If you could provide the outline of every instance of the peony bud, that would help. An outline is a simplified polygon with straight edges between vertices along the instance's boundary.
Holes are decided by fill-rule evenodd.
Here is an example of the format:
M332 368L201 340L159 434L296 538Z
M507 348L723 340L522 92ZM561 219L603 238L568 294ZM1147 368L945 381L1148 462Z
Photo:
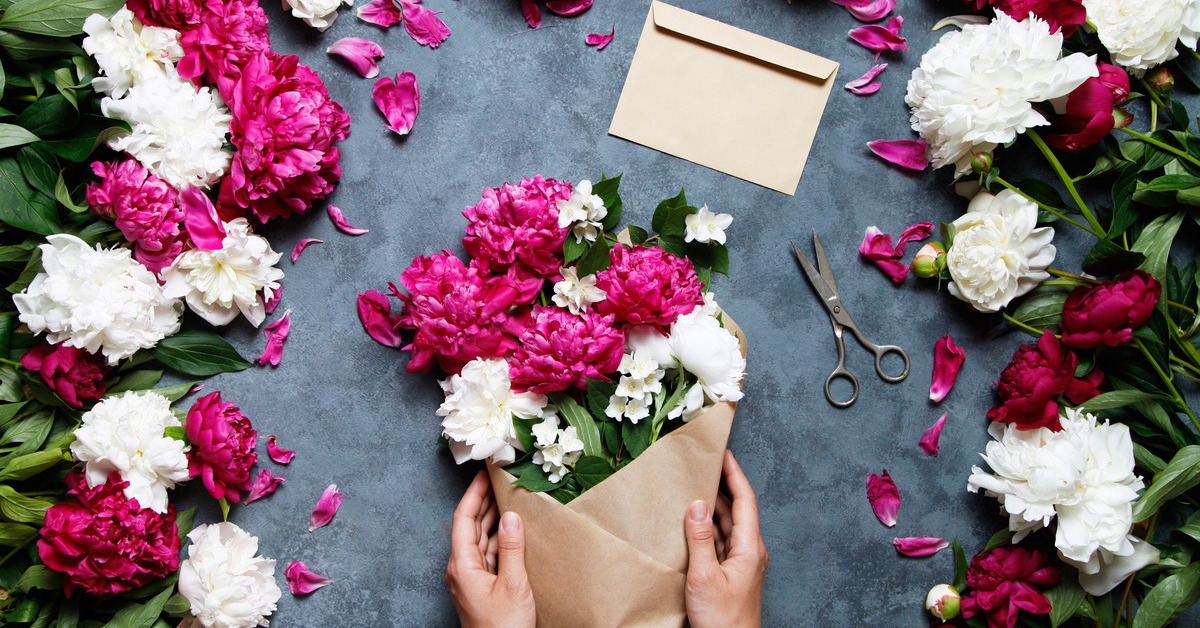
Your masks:
M911 265L912 272L917 276L923 278L930 278L938 276L945 268L946 264L945 257L946 253L943 245L939 242L932 242L924 245L917 253Z
M1119 105L1124 103L1128 99L1130 91L1129 78L1127 71L1123 68L1108 63L1100 62L1098 65L1099 76L1098 77L1099 82L1107 88L1113 96L1113 105Z
M1155 87L1163 93L1168 93L1173 89L1175 82L1172 74L1166 67L1160 67L1150 74L1146 79L1149 84Z
M985 173L991 169L993 162L991 153L985 152L979 152L972 157L971 164L972 169L977 173Z
M946 584L940 584L933 587L927 595L925 604L928 611L933 615L944 622L957 617L960 611L960 605L961 597L959 593L953 586Z
M1114 128L1124 128L1130 125L1134 119L1134 115L1125 109L1118 108L1114 108L1113 112L1114 124Z

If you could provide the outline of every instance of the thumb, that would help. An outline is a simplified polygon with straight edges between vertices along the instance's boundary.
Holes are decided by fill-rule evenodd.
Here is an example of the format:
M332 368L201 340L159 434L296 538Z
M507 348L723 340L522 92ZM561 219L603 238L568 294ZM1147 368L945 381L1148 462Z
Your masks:
M685 531L689 553L688 575L692 577L699 577L703 578L719 569L714 542L714 532L712 518L707 504L703 501L696 501L690 507L685 518Z
M519 515L510 511L504 513L500 521L497 536L498 560L498 578L507 585L522 585L528 581L524 560L525 538L523 523Z

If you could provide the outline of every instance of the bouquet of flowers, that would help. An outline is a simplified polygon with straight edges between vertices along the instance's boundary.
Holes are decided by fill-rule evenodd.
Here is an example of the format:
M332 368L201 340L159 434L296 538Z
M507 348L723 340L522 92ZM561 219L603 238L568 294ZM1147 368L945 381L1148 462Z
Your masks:
M681 519L691 501L715 498L722 458L745 369L744 341L707 290L711 271L728 272L724 230L732 217L689 205L683 192L657 205L652 223L656 236L634 225L617 235L621 214L620 177L570 184L539 176L485 191L481 201L463 212L469 222L463 244L471 259L466 264L448 251L415 259L389 294L401 302L400 314L392 315L386 295L371 290L358 297L363 325L376 340L399 348L410 331L408 371L443 370L445 401L438 410L445 439L456 461L487 460L500 508L520 512L528 525L527 558L540 621L548 625L617 626L636 616L645 623L683 624L683 589L687 555Z

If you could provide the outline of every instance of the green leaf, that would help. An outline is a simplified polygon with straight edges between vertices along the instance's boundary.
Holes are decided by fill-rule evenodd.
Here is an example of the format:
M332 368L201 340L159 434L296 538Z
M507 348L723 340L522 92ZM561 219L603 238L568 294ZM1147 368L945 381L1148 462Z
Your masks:
M112 386L108 387L106 396L114 396L127 391L140 391L152 389L161 379L163 375L163 371L159 370L150 370L137 370L126 373L116 382Z
M944 247L947 251L951 248L956 232L956 227L951 223L942 222L940 226L940 233Z
M190 602L182 593L174 593L167 601L163 608L163 612L177 618L190 616Z
M1172 622L1200 598L1200 562L1196 562L1159 581L1144 598L1133 621L1132 628L1160 628Z
M1051 610L1049 614L1049 618L1052 628L1057 628L1077 613L1082 605L1086 597L1086 593L1079 585L1076 578L1068 573L1060 581L1057 585L1044 592L1051 604Z
M0 546L14 547L19 546L32 539L38 536L39 532L38 528L32 527L27 525L14 523L0 523Z
M80 609L79 604L75 601L63 601L59 606L59 610L56 628L77 628L79 623L80 615Z
M143 604L131 604L120 609L108 623L103 628L150 628L158 619L162 613L167 601L175 592L175 586L169 586L149 601Z
M1136 170L1132 169L1121 176L1114 184L1112 190L1112 196L1114 203L1113 214L1108 233L1108 238L1116 238L1125 232L1137 219L1139 214L1132 206L1132 195L1138 181Z
M984 551L993 549L1011 544L1014 536L1013 532L1007 529L1002 529L994 534L989 540L985 546Z
M1154 179L1140 187L1146 191L1153 192L1175 191L1193 187L1200 185L1200 178L1185 174L1167 174Z
M550 395L551 401L556 405L568 424L576 428L578 437L584 444L584 453L588 456L601 456L603 452L599 430L593 417L571 397L561 392L557 392Z
M53 195L58 202L73 212L77 213L81 213L89 211L89 207L85 204L77 204L66 184L62 172L59 172L53 191Z
M55 55L61 55L65 56L86 54L81 47L67 39L23 34L0 29L0 44L15 60L22 61Z
M592 186L592 192L601 198L606 209L606 215L602 222L602 231L612 231L619 224L623 211L623 205L618 191L622 175L612 178L607 178L603 178Z
M192 531L195 512L196 508L192 507L185 510L177 511L176 518L176 524L181 541L186 545L186 537Z
M630 453L630 458L635 458L639 456L651 445L653 436L652 421L642 420L637 424L627 421L622 422L621 429L622 437L622 441L626 450Z
M27 593L35 589L51 591L61 590L61 574L51 570L42 565L32 565L24 572L14 588L16 593Z
M568 235L564 241L564 265L569 264L583 256L587 252L590 247L590 243L585 240L577 240L572 234L568 233Z
M601 435L602 442L607 453L614 457L622 450L621 428L621 424L611 420L603 420L598 423Z
M667 210L665 219L662 224L662 228L657 230L660 235L667 236L677 236L681 238L686 235L686 218L699 210L696 207L685 206L671 208Z
M568 476L567 482L561 487L548 493L552 497L561 503L565 504L569 502L580 495L581 491L578 481L573 478Z
M1185 523L1174 531L1188 536L1197 541L1200 541L1200 510L1192 513Z
M591 455L585 455L575 464L574 471L575 477L584 489L592 488L608 477L612 475L615 471L609 461L602 457Z
M32 34L66 38L83 33L82 26L87 17L94 13L110 16L125 3L120 0L18 0L4 12L3 18L0 18L0 28L18 31Z
M38 141L38 137L23 127L17 125L0 123L0 149L28 144L32 142Z
M78 119L78 113L69 101L60 94L54 94L37 100L23 111L18 117L18 123L30 132L39 137L44 137L59 134L67 131L74 127Z
M615 394L616 384L610 381L587 379L587 392L586 399L588 404L588 408L594 417L602 418L606 416L606 411L611 397Z
M25 480L64 461L62 449L52 448L19 456L9 461L0 472L0 481L16 481Z
M1098 276L1112 276L1135 268L1145 260L1145 254L1129 251L1110 240L1100 239L1089 252L1081 265L1085 272Z
M15 281L6 287L7 291L14 294L23 290L28 286L42 269L41 260L41 252L40 248L34 248L29 253L28 259L21 273ZM0 190L0 198L4 193ZM0 182L0 186L4 185Z
M603 237L598 237L597 239L579 261L577 265L577 271L580 278L608 268L611 262L610 255L610 245L607 239Z
M1123 407L1143 401L1154 399L1163 399L1163 396L1138 390L1118 390L1100 394L1081 405L1079 409L1093 413L1104 410Z
M160 342L152 351L153 356L167 367L184 374L199 377L206 377L227 372L241 371L251 366L228 342L215 333L199 330L191 330L181 332Z
M1120 168L1125 163L1120 159L1110 154L1104 154L1097 158L1092 170L1086 174L1076 178L1075 181L1079 181L1091 178L1111 171Z
M1015 319L1037 329L1046 329L1061 323L1063 305L1072 288L1067 286L1053 285L1042 285L1021 302L1012 315Z
M1161 284L1166 285L1166 267L1172 242L1182 223L1183 212L1160 216L1147 225L1130 250L1145 254L1147 259L1138 267L1155 277ZM1159 307L1167 307L1164 300Z
M1157 474L1166 466L1166 462L1139 444L1134 443L1134 454L1136 463L1152 474Z
M97 146L104 142L117 133L130 131L130 127L127 123L92 114L81 115L79 123L70 133L60 138L45 140L44 145L51 152L63 158L76 163L82 163L88 159Z
M656 208L652 219L651 228L656 232L661 234L670 209L687 205L686 197L682 187L680 192L677 196L661 201Z
M45 512L54 504L49 501L28 497L19 493L10 486L0 484L0 513L9 520L14 522L35 524L39 526L43 523Z
M1057 189L1042 180L1036 179L1025 179L1016 184L1018 188L1042 204L1061 210L1066 211L1067 205L1063 200Z
M512 483L527 489L532 492L547 492L556 489L565 484L566 477L562 478L559 482L555 483L550 481L547 475L540 466L531 466L523 471L518 479Z
M636 246L644 244L648 238L648 234L645 229L631 224L628 228L629 235L631 243Z
M1154 480L1133 506L1133 522L1140 522L1150 517L1166 502L1185 492L1200 482L1200 445L1190 445L1179 449L1164 469L1155 476Z
M164 428L164 436L169 438L187 443L188 442L185 427L181 426L169 426Z
M1195 207L1200 205L1200 187L1194 187L1178 191L1175 196L1176 201L1182 204Z
M53 195L55 183L59 175L57 158L39 145L22 147L15 155L23 175L29 185L40 192L49 196Z
M43 235L48 235L60 232L64 229L59 221L57 206L52 199L32 188L25 179L16 160L10 157L0 158L0 221L17 228Z
M680 257L686 256L685 244L683 240L683 236L677 235L660 235L658 240L660 248L667 252Z
M966 576L968 568L968 562L965 554L956 536L952 544L955 564L955 572L953 585L955 589L961 592L966 589Z

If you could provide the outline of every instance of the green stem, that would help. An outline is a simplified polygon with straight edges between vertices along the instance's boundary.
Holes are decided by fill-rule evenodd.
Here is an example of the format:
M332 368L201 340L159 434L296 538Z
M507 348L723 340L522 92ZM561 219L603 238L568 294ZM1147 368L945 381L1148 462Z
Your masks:
M1151 115L1150 128L1151 134L1157 130L1158 106L1156 101L1151 101Z
M1039 330L1029 325L1014 318L1005 312L1001 312L1004 319L1035 337L1041 337L1043 334L1043 330Z
M1190 314L1195 315L1196 311L1189 307L1185 305L1168 300L1167 302L1168 306L1176 307L1176 308L1184 310Z
M1039 201L1002 178L998 176L993 179L1004 187L1015 192L1035 204L1042 209L1069 223L1081 228L1098 237L1103 237L1091 228L1069 217L1058 210Z
M19 362L4 358L0 358L0 363L6 364L18 367L20 367L23 365Z
M24 548L39 537L36 536L15 547L9 552L0 559L0 566L7 562L11 557Z
M1059 277L1072 279L1084 284L1093 286L1102 284L1101 282L1095 279L1084 277L1079 275L1049 267L1045 270L1052 275Z
M1134 137L1148 144L1150 144L1160 149L1171 153L1190 162L1200 168L1200 161L1186 152L1146 135L1128 128L1121 128L1116 130L1118 130Z
M1080 210L1082 214L1091 226L1094 234L1101 238L1105 237L1106 232L1081 197L1072 180L1068 175L1061 163L1035 130L1027 129L1026 133L1031 139L1053 168L1067 189L1070 195Z
M1159 90L1143 79L1140 80L1145 92L1151 97L1152 105L1156 105L1169 113L1171 109L1162 100ZM1152 131L1155 129L1152 125Z
M1182 408L1196 427L1200 432L1200 422L1182 397L1173 383L1173 377L1167 375L1161 367L1149 352L1141 338L1135 336L1134 341L1150 363L1159 376L1169 389L1174 401Z
M1170 359L1176 363L1197 374L1200 375L1200 368L1174 355L1170 355Z

